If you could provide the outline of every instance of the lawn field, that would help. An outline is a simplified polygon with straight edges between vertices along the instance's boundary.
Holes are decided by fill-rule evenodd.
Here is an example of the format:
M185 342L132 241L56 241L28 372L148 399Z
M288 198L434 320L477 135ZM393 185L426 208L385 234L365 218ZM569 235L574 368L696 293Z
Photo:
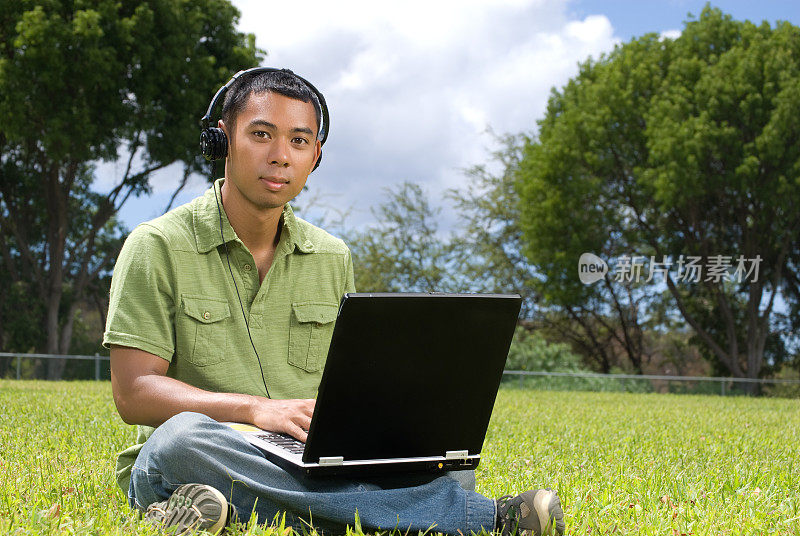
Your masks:
M536 391L505 388L499 393L477 475L478 491L493 497L548 485L558 490L564 506L568 534L717 535L800 535L800 404L798 400L678 395ZM109 382L63 382L55 383L0 380L0 534L158 534L129 510L113 479L114 454L130 442L134 432L115 413ZM273 534L289 536L283 528L251 525L228 530L229 534Z

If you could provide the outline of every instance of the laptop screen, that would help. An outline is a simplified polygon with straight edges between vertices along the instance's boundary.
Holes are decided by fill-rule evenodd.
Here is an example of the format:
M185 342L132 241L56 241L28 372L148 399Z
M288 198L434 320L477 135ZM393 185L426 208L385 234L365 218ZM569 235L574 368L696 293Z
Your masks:
M521 305L519 295L383 293L352 293L344 296L334 330L303 461L312 462L323 456L342 456L346 461L445 455L446 451L465 450L477 455L481 450Z

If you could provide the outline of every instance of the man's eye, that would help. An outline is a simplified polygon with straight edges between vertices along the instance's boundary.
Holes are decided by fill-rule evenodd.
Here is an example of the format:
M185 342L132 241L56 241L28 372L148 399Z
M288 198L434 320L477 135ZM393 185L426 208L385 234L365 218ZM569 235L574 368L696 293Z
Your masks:
M308 142L309 141L305 138L301 137L294 137L292 141L297 144L307 144Z
M269 133L265 131L254 131L253 133L256 137L263 138L267 138L269 137Z

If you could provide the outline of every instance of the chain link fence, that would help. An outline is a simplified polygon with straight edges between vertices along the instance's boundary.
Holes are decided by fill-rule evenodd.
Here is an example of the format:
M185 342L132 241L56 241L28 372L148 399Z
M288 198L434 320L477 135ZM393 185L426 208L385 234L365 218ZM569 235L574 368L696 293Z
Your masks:
M47 354L25 353L10 353L0 352L0 358L10 358L15 360L15 379L31 378L31 367L29 362L27 368L23 364L23 360L28 359L56 359L79 360L89 360L94 361L94 379L98 380L109 377L110 361L110 357L97 354L92 356L82 355L61 355Z
M761 379L721 377L618 374L583 373L575 372L552 372L505 370L503 380L504 385L510 387L545 390L578 390L667 393L737 395L761 395L800 398L800 379Z
M761 379L721 377L652 375L608 374L577 372L557 372L507 370L503 371L503 385L512 388L547 390L577 390L700 394L737 395L761 395L800 398L800 379ZM25 367L22 362L27 359L54 359L87 360L94 362L94 380L109 378L109 356L35 354L31 353L0 353L0 358L12 358L15 362L15 379L29 378L31 366Z

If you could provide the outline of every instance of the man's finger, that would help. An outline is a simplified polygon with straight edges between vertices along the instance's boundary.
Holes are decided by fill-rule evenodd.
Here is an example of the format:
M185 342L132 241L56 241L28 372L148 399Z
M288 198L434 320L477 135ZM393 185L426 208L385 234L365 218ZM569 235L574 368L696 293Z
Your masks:
M286 431L289 435L305 443L307 440L307 434L300 426L295 423L290 421L289 425Z
M301 427L304 430L309 430L311 421L311 417L305 415L301 415L294 419L293 418L294 423Z

